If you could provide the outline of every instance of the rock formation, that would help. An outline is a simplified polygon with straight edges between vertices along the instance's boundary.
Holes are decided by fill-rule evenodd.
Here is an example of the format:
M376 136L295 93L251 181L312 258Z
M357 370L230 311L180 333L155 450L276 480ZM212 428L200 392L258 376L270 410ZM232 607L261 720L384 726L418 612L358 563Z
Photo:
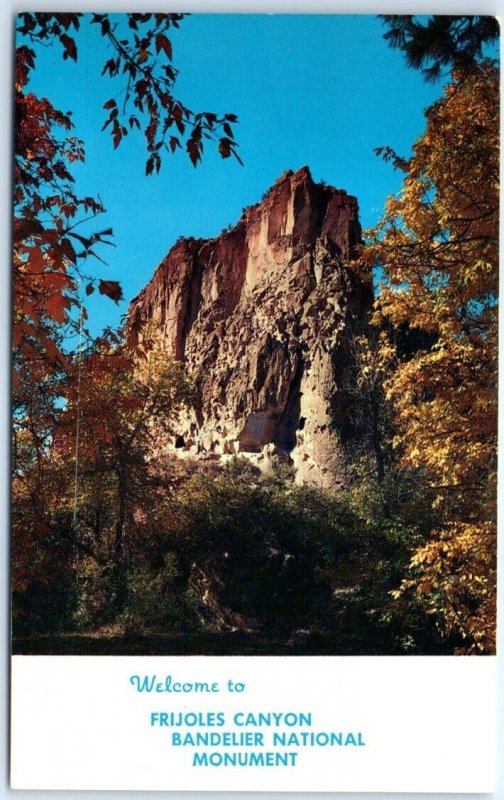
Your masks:
M154 273L152 279L130 305L127 324L133 337L140 341L146 330L160 339L168 357L183 361L198 386L197 408L180 421L180 430L165 448L196 457L228 458L241 452L265 467L276 457L294 464L297 480L334 488L345 484L348 476L347 443L358 434L352 423L348 368L351 361L351 338L362 326L371 301L371 289L344 266L360 241L357 200L344 191L313 182L307 166L294 173L290 170L280 177L259 204L247 208L234 227L209 240L184 239L176 243Z

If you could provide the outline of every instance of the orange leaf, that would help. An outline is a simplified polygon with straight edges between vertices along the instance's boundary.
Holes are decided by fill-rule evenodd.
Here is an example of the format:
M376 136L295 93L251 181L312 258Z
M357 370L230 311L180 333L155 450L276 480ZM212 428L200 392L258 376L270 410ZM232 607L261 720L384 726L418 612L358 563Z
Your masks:
M120 285L117 281L106 280L100 279L99 284L99 292L106 295L115 301L116 303L123 298L122 289Z
M60 294L54 294L46 301L46 308L48 315L52 317L57 323L62 324L66 321L66 315L65 306L68 306L68 302L64 296Z

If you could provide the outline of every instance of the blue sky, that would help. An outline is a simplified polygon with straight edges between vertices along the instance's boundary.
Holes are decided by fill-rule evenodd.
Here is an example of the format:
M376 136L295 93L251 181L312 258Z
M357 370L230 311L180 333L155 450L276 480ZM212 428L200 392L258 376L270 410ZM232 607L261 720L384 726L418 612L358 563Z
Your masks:
M181 71L174 94L193 111L235 112L240 119L235 131L244 163L243 168L233 159L222 160L211 142L196 170L183 151L165 158L159 175L145 177L145 144L142 134L130 134L115 152L108 131L100 132L106 114L102 104L120 90L114 82L100 76L103 63L110 56L96 26L83 19L77 64L61 59L61 48L41 48L30 88L47 97L62 111L72 110L76 133L86 144L86 164L75 168L77 192L100 197L108 212L93 224L93 229L113 227L116 247L99 251L108 264L89 263L90 270L102 277L121 281L125 299L119 306L95 293L88 303L91 331L96 334L106 325L117 325L130 300L140 291L178 236L212 237L239 218L243 207L256 202L282 172L308 164L313 176L357 196L364 228L378 222L387 196L399 189L401 176L374 154L373 148L387 144L406 156L424 128L423 110L441 95L441 85L427 85L419 72L406 68L401 53L391 50L383 39L384 25L373 15L194 15L186 18L172 37L175 66Z

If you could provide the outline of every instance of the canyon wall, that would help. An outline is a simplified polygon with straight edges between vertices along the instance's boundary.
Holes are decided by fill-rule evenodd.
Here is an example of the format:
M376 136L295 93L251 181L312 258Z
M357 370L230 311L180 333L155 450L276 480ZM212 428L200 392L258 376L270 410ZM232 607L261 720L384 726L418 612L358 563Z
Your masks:
M370 284L361 282L344 264L353 256L361 236L356 199L341 190L314 182L306 166L296 172L285 172L257 204L246 209L236 225L215 238L205 240L183 239L175 244L141 293L131 303L126 320L130 335L139 342L147 331L160 342L168 357L183 361L199 392L195 409L181 417L176 435L159 445L187 457L225 461L236 454L243 454L265 469L276 459L293 464L297 480L331 488L345 486L349 475L349 443L359 435L352 419L352 337L363 329L372 298Z

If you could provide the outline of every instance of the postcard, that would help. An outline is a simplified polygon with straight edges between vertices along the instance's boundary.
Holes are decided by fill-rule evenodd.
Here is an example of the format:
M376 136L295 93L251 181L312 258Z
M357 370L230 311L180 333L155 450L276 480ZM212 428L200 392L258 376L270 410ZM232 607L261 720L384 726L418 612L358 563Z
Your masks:
M416 792L491 792L495 786L496 732L497 347L499 203L499 24L493 16L287 14L83 13L19 12L15 21L12 378L12 664L11 785L16 789Z

